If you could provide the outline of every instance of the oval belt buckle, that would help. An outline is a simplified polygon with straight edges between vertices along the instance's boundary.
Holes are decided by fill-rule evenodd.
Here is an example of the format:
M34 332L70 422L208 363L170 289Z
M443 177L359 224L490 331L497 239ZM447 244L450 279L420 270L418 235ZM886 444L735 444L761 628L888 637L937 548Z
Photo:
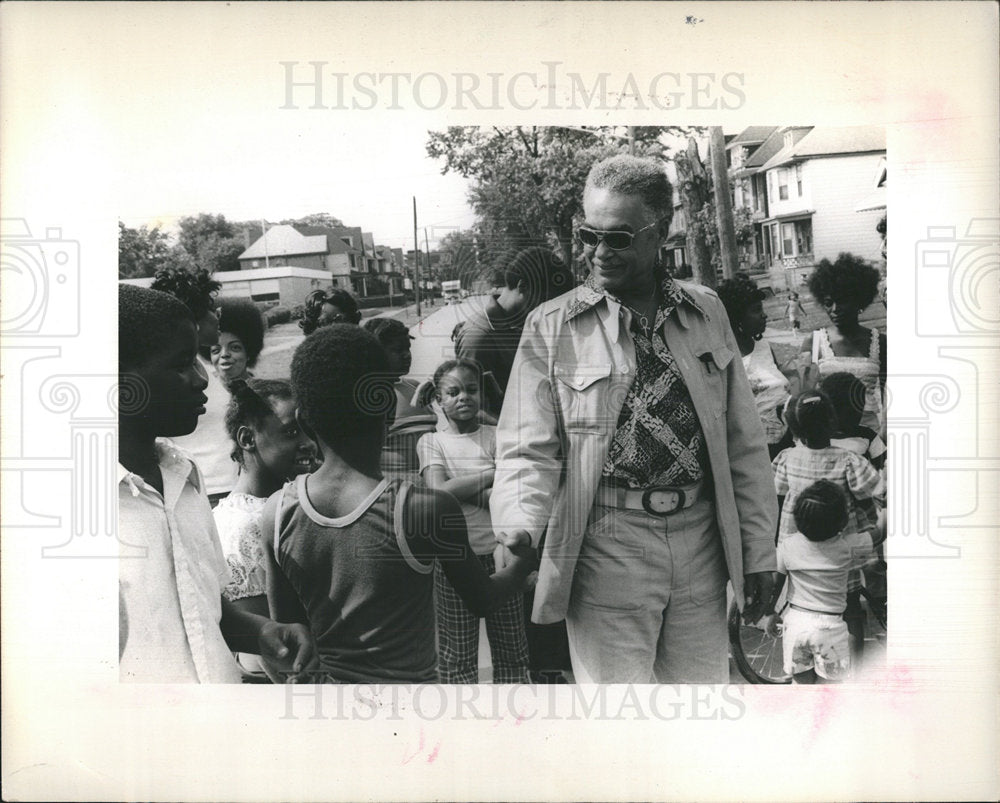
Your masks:
M685 495L682 489L663 487L652 487L644 491L642 497L642 504L647 513L654 515L667 515L684 507ZM663 497L669 495L673 497L673 505L668 504ZM654 494L656 500L662 500L662 504L654 504Z

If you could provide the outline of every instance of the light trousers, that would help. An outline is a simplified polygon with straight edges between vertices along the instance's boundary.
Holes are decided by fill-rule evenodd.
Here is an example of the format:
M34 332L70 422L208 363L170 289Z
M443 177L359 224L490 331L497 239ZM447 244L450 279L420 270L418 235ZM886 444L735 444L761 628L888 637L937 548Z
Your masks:
M689 508L666 517L653 516L644 512L597 506L592 510L575 570L567 622L570 652L575 680L579 683L727 683L729 678L726 615L726 586L728 575L712 502L701 500Z

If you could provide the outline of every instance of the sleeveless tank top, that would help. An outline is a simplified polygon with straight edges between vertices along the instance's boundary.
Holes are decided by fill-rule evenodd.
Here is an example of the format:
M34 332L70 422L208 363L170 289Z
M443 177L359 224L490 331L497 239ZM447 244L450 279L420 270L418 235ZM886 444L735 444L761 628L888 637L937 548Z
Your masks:
M880 380L880 359L879 334L877 330L872 330L869 354L865 356L839 356L834 354L825 328L813 331L812 360L817 366L822 378L837 372L846 372L852 374L864 383L866 390L865 406L860 424L878 432L882 431L883 415Z
M366 683L432 683L436 678L436 654L432 563L423 564L411 553L403 529L403 510L411 485L407 482L383 480L353 512L338 518L323 517L311 504L306 491L305 473L282 488L273 536L275 560L305 608L316 644L323 679L329 682Z

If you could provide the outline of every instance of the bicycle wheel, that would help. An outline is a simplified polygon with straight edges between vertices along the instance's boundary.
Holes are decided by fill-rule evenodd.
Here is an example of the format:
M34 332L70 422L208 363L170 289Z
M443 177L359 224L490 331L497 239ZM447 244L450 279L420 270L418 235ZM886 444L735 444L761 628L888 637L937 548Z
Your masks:
M744 624L735 600L733 600L729 608L728 625L731 654L740 672L747 681L753 684L791 684L791 676L784 673L782 641L780 636L776 638L769 636L761 626Z

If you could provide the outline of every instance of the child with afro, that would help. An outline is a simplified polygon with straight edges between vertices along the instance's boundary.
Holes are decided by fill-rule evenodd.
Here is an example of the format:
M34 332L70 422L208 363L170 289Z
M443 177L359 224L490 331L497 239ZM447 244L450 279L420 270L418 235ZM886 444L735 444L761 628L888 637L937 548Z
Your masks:
M198 335L195 317L183 303L167 293L123 284L119 288L119 463L118 468L119 538L123 547L119 568L120 621L129 623L120 647L120 678L124 681L157 682L240 682L241 676L232 651L260 654L283 677L292 677L309 666L314 652L308 631L299 624L283 625L234 606L222 596L229 578L200 469L167 438L191 433L205 410L207 376L197 357ZM136 548L142 549L145 557L135 557Z
M848 630L843 615L846 605L848 572L859 568L870 559L874 545L871 532L847 532L848 504L845 492L830 480L818 480L801 492L795 500L793 513L796 530L778 544L777 569L781 576L770 605L771 610L788 577L788 607L783 620L776 613L768 627L772 631L783 625L783 655L785 672L791 674L794 683L809 684L841 681L851 672L851 655Z
M307 623L316 640L321 670L312 678L316 682L379 683L435 682L437 671L433 593L435 560L468 607L481 617L523 589L535 560L527 533L515 533L501 540L515 555L508 567L488 576L470 547L462 507L448 492L413 486L409 481L382 477L380 458L388 421L397 402L387 353L372 335L356 325L332 324L312 333L299 345L293 357L291 379L301 426L323 452L323 465L313 473L300 475L268 500L263 519L267 573L267 594L271 614L279 621Z

